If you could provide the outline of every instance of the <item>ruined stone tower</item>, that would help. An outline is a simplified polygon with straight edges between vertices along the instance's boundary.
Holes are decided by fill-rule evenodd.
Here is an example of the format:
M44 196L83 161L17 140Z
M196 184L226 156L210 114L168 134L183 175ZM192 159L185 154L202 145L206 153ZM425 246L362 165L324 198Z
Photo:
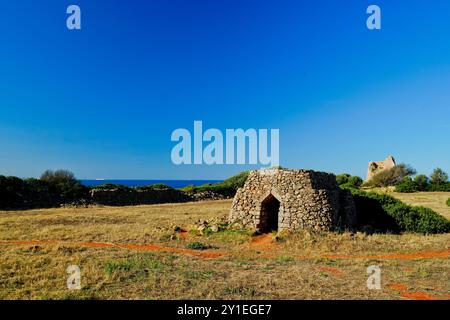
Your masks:
M389 156L383 161L369 162L368 167L368 169L366 181L368 181L376 174L382 171L387 170L393 168L396 164L395 160L393 156Z
M248 228L253 228L261 232L267 232L288 229L305 228L319 230L331 230L338 227L353 228L356 223L356 211L351 193L340 189L337 184L335 176L327 173L304 170L269 169L251 172L243 188L238 189L233 201L229 217L230 223L236 223Z

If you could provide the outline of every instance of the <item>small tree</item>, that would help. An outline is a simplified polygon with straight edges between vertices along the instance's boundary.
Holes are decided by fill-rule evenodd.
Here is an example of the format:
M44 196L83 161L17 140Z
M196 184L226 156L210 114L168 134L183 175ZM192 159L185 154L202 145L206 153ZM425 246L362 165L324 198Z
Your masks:
M348 183L358 188L363 184L363 179L358 176L352 176L348 179Z
M337 184L343 188L358 188L362 185L363 181L360 177L351 175L346 173L338 175L336 177Z
M338 184L338 185L342 185L348 183L351 176L350 174L344 173L345 174L340 174L336 176L336 180Z
M426 175L420 174L422 175L417 175L414 179L414 183L416 184L418 192L419 191L423 191L427 190L428 184L428 178Z
M431 175L430 178L431 183L437 185L445 184L448 180L448 174L445 172L440 168L436 168Z
M78 183L78 182L73 173L67 170L58 170L54 171L50 170L46 170L41 176L40 179L47 182L51 184L74 184Z
M404 177L402 182L396 185L395 191L397 192L406 193L410 193L418 191L418 187L416 183L411 177L407 176L408 177Z
M381 171L373 176L366 184L370 186L383 187L394 186L402 182L404 178L415 174L417 171L410 166L405 164L399 164L389 169Z
M51 187L59 196L61 202L68 202L72 201L77 200L84 197L86 192L86 188L77 180L72 172L65 170L58 170L54 171L50 170L46 170L41 176L40 180L47 182Z

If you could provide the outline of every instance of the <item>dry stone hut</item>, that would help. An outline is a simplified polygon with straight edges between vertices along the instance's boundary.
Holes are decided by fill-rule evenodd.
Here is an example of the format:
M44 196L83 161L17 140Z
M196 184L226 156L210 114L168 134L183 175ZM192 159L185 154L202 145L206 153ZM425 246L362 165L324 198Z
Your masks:
M317 230L332 230L339 227L353 228L356 222L356 211L351 193L340 189L337 184L335 176L331 174L306 170L299 170L271 169L251 172L243 188L238 189L233 202L229 217L230 223L235 223L247 228L253 228L261 232L266 232L290 229L306 228Z

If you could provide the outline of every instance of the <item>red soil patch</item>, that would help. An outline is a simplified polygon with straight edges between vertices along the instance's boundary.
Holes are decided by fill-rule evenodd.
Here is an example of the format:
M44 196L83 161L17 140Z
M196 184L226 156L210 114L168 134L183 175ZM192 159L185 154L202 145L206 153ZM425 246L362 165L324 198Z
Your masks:
M205 258L217 258L224 255L224 253L214 252L200 251L188 249L173 248L169 247L164 247L150 244L146 245L132 244L115 244L111 243L91 242L63 242L48 240L49 241L31 240L22 240L20 241L0 241L0 245L48 245L63 244L76 246L80 247L97 248L116 248L136 250L149 251L154 251L175 253L186 254L200 257Z
M410 292L407 290L407 286L402 284L392 284L387 287L391 289L399 292L401 297L408 299L419 300L441 300L440 298L429 294L424 292Z
M390 289L398 291L403 292L407 290L407 286L402 284L392 284L387 286L389 287L387 288L391 288Z
M423 292L404 292L400 295L404 298L416 300L440 300L440 299L436 297Z
M263 234L261 235L255 236L251 238L250 245L252 247L256 247L262 250L272 250L273 248L273 238L272 234Z
M431 251L406 254L400 254L402 253L396 254L379 255L365 256L360 256L338 255L325 255L324 258L339 259L363 259L374 260L397 259L403 260L418 259L424 259L437 258L450 257L450 249L448 250L441 251L435 252Z
M187 238L189 234L188 231L184 230L180 230L182 231L178 232L178 236L182 238Z
M339 269L331 267L321 267L319 268L321 271L325 271L335 275L342 275L343 273L343 271Z
M263 234L261 235L255 236L251 238L251 243L253 246L257 246L266 245L272 244L273 240L273 238L272 234Z

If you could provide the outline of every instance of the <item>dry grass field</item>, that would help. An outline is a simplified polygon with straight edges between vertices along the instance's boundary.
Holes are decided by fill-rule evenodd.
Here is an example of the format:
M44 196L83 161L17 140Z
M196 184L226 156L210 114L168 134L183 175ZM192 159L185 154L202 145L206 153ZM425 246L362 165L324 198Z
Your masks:
M391 194L391 195L408 204L412 205L428 207L439 213L444 216L448 219L450 219L450 206L447 205L446 202L450 197L450 192L427 192L405 193L399 193L395 192Z
M450 219L450 207L446 204L446 200L450 198L450 192L424 192L404 193L394 192L395 187L386 187L384 188L364 188L363 190L368 192L385 193L398 199L407 204L415 206L421 206L430 208L436 212L442 215L448 219Z
M0 299L450 299L450 234L428 236L416 234L392 235L385 234L315 233L304 231L282 234L275 238L271 235L253 236L248 232L228 230L205 235L187 231L197 220L219 217L228 214L231 200L194 203L125 207L66 208L7 212L0 212ZM367 266L376 265L381 268L382 290L367 290ZM66 267L77 264L81 270L81 290L68 290ZM205 250L187 249L193 242L200 242L209 248Z

